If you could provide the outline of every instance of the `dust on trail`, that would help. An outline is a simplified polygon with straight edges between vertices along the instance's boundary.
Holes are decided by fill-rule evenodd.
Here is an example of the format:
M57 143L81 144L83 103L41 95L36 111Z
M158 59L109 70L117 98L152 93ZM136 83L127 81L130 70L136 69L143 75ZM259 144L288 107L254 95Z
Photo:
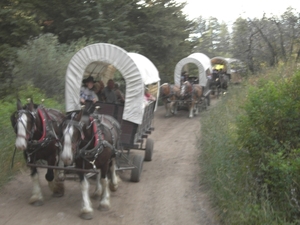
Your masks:
M81 203L81 195L79 183L75 175L69 176L65 183L65 195L60 198L53 198L44 178L45 169L40 169L40 180L44 197L44 206L36 207L27 204L31 194L31 183L29 171L23 171L10 182L0 190L0 225L33 225L88 224L117 225L121 224L128 225L200 225L214 225L218 224L214 219L214 213L210 206L207 196L202 190L200 185L199 174L200 169L198 159L200 152L196 147L197 140L199 136L201 114L191 119L187 118L189 112L182 110L177 115L170 118L164 118L165 111L163 107L159 107L155 113L154 124L155 129L149 137L154 140L154 151L152 161L144 163L140 182L134 183L129 181L131 171L118 172L120 179L119 189L111 194L111 210L105 212L97 210L98 202L92 199L94 211L94 218L86 222L79 218ZM90 178L90 193L94 192L94 180ZM133 154L144 154L144 151L132 151Z

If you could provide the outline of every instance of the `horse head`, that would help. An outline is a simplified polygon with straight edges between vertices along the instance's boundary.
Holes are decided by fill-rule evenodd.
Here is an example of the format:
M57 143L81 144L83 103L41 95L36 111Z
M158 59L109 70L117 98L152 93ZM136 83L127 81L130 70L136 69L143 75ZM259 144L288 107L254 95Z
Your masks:
M192 86L190 82L189 81L185 81L181 86L180 91L180 98L183 99L187 98L191 95L192 91Z
M74 155L78 149L80 144L85 137L83 131L84 123L80 122L83 116L83 112L82 110L80 111L76 111L68 113L65 118L62 124L62 135L63 149L61 153L61 159L64 163L66 165L70 165L72 164L74 159Z
M25 150L28 146L28 141L32 140L37 137L34 136L40 135L35 131L38 129L36 128L40 126L40 121L37 115L37 105L33 103L32 99L27 105L23 106L21 102L18 98L17 103L17 111L14 112L11 116L11 123L13 127L16 134L16 138L15 145L17 149L21 150Z

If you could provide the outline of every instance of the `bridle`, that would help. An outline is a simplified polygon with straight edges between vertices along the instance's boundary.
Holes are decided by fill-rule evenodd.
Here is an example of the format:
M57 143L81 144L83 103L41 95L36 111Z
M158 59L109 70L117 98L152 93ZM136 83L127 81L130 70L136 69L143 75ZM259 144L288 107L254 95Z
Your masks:
M36 118L36 112L33 112L29 110L21 109L23 110L18 110L15 114L15 118L17 118L16 123L14 129L16 133L16 136L19 137L24 138L27 142L31 140L32 140L34 133L36 130L36 126L35 122ZM19 123L21 123L25 129L26 131L29 135L25 135L25 136L18 134L17 127ZM31 130L28 130L27 125L23 119L22 116L24 113L27 117L28 119L30 118L26 115L30 115L32 120L31 121Z
M74 112L70 115L71 119L67 119L63 122L62 127L62 128L65 127L64 129L64 133L62 138L64 138L67 132L68 133L70 134L70 130L71 126L72 126L79 131L80 135L81 138L78 138L75 142L74 146L76 146L75 150L78 151L79 146L82 140L84 140L85 136L83 130L83 126L84 126L83 122L76 121L75 119L76 113ZM71 139L71 143L73 143L73 139L72 141ZM70 138L72 139L72 137Z
M188 87L188 83L184 82L181 87L181 98L185 99L191 97L193 92L193 90L190 92L189 93Z
M110 144L109 142L105 140L102 131L101 126L106 125L101 122L101 120L98 115L98 117L97 118L91 117L88 118L91 119L91 124L88 126L84 128L84 122L74 120L76 113L72 113L71 118L71 119L65 121L63 126L66 126L64 135L64 137L67 131L68 133L71 126L72 126L76 128L81 134L81 140L79 137L75 144L73 145L73 140L71 140L73 146L77 148L72 148L75 158L80 158L89 163L93 165L93 168L96 168L94 163L97 158L102 152L105 147L108 147L114 150L114 155L116 150L114 145ZM92 132L94 132L91 139L89 140L87 144L79 149L79 148L81 141L85 139L83 132L83 129L89 129L93 126L96 126L95 130ZM91 143L94 139L94 137L98 141L96 141L94 146L92 149L88 149Z

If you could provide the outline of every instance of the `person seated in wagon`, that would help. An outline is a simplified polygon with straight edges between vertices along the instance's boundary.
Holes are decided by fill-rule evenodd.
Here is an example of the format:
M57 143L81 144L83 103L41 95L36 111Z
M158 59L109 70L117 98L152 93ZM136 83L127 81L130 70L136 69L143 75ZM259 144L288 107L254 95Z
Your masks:
M118 104L124 104L125 102L125 98L123 92L120 90L119 85L118 83L115 83L114 88L115 96L116 94Z
M91 76L90 76L82 81L84 85L83 85L80 90L80 101L83 105L84 104L86 100L93 101L94 103L98 101L98 97L94 91L94 84L95 82L93 77Z
M108 103L112 103L117 104L117 97L115 93L114 88L115 85L113 80L111 79L109 79L107 83L107 85L103 90L102 95L104 99L105 102Z

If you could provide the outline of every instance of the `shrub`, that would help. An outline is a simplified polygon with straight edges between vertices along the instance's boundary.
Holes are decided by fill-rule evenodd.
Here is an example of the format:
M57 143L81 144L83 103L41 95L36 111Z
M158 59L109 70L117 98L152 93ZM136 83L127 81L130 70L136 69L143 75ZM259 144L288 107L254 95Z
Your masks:
M300 93L300 71L293 76L280 80L263 80L258 83L257 87L252 86L249 90L247 101L244 106L245 114L239 117L237 125L237 132L238 136L237 143L241 148L249 154L249 168L255 179L258 190L258 198L270 201L274 210L284 215L287 220L291 222L299 218L300 200L300 177L299 173L300 167L300 119L299 115L300 111L300 103L299 99Z

